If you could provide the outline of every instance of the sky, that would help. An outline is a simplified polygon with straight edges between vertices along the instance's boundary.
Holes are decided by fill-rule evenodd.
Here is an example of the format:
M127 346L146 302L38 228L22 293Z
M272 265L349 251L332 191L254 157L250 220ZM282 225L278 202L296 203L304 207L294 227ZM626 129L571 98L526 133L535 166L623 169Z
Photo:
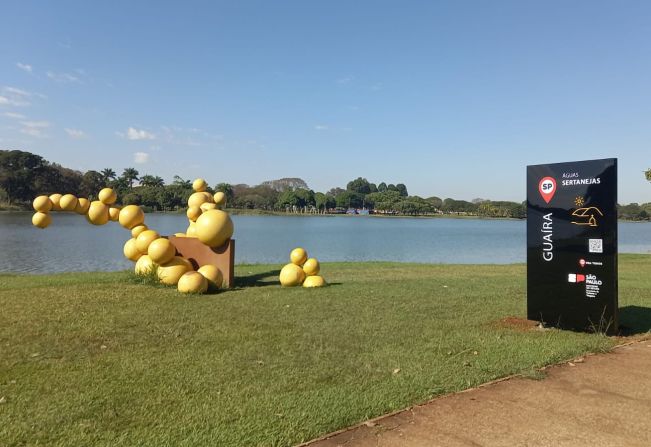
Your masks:
M175 174L185 179L204 178L212 185L220 182L253 184L284 177L301 177L316 191L326 191L361 176L372 182L405 183L411 195L524 201L526 165L614 157L619 159L619 202L651 202L651 184L645 181L643 171L651 166L651 2L645 1L370 1L317 0L285 1L109 1L3 1L0 34L0 149L25 150L80 171L134 167L142 174L159 175L170 182Z

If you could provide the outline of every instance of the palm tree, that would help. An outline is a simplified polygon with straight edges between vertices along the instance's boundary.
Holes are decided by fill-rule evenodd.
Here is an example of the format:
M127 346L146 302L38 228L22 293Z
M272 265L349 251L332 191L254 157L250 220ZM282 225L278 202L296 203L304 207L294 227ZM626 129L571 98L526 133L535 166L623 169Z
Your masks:
M110 168L106 168L101 171L101 175L104 182L107 183L111 180L113 180L116 178L116 174L114 170Z
M179 176L175 174L173 184L184 188L192 188L192 181L190 180L185 180Z
M651 181L651 168L645 171L645 176L647 181Z
M159 176L145 175L143 175L140 179L139 183L143 186L150 187L163 187L165 184L164 180Z
M133 188L133 182L139 179L139 172L134 168L125 168L123 172L121 177L129 184L129 188Z

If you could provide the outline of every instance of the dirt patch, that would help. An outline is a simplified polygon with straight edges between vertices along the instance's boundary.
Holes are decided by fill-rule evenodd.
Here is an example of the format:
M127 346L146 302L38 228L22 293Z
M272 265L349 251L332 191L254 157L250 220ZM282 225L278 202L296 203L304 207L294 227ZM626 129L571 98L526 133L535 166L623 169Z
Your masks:
M503 328L510 329L520 332L526 332L534 330L540 330L540 324L538 321L530 320L518 317L509 316L501 319L492 323L492 325L499 328Z

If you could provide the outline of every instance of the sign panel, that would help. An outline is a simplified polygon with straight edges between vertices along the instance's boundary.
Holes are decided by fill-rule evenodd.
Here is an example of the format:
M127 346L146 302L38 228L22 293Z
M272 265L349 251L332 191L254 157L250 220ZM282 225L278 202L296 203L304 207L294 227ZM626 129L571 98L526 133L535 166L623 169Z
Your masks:
M531 166L527 168L527 318L565 329L606 332L611 335L618 331L617 234L617 159L605 159Z

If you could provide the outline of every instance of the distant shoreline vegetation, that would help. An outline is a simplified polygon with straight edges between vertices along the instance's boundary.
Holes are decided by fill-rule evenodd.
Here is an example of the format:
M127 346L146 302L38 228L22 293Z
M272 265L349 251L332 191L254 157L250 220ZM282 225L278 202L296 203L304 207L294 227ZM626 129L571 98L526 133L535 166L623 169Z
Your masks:
M371 214L383 216L450 217L526 218L526 202L494 201L480 198L469 201L447 198L410 196L405 184L372 183L362 177L349 181L345 188L335 187L326 192L314 192L301 178L287 178L262 182L257 185L219 183L209 188L210 192L223 191L227 197L228 208L248 214L318 214L323 215L352 214ZM82 173L45 160L41 156L23 151L0 150L0 209L11 210L31 209L31 203L34 197L41 194L68 193L93 199L101 188L109 186L117 191L122 205L137 204L149 211L180 211L186 208L188 196L193 193L191 182L176 175L172 183L166 184L162 177L148 174L142 175L133 167L125 168L119 177L111 167L99 171L91 170ZM648 220L651 213L651 203L641 204L633 203L618 207L618 217L628 220Z

